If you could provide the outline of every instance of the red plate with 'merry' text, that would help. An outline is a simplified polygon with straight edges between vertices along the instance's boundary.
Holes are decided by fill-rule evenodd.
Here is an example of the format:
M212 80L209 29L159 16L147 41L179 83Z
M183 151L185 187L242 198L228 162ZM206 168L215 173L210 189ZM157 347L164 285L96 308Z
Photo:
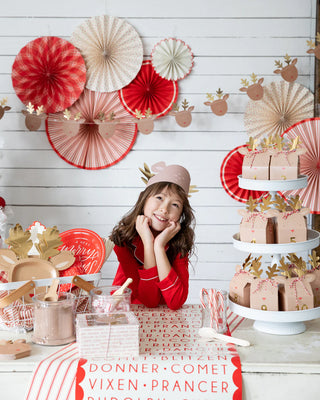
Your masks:
M80 260L86 274L93 274L99 272L104 262L105 258L105 246L103 241L101 237L96 233L92 231L87 229L73 229L60 233L63 245L59 247L59 251L64 250L72 251L76 259Z

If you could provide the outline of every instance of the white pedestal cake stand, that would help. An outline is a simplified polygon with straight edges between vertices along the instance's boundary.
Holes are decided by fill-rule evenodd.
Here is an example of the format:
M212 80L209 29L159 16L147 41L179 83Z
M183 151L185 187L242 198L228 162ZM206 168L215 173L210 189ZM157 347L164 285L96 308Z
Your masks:
M235 303L229 299L230 310L241 316L254 320L254 328L260 331L267 333L281 335L292 335L304 332L306 328L304 321L320 318L320 307L306 310L294 311L265 311L242 306ZM239 232L233 236L233 244L238 250L255 254L270 254L273 258L271 263L279 263L282 254L285 254L310 250L320 245L320 236L319 232L312 230L308 230L307 235L307 241L302 242L279 244L264 244L241 242ZM288 180L274 181L245 179L239 176L239 186L244 189L264 191L269 191L273 198L280 191L294 190L302 188L307 185L307 176L300 176L295 180Z

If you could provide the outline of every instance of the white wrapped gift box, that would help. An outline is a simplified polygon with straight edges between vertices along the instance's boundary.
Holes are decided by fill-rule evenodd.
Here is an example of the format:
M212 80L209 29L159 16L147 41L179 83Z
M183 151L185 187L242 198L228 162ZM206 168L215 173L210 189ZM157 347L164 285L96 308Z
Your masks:
M83 358L98 358L127 357L139 356L139 323L133 312L124 312L126 313L102 314L78 314L76 320L76 333L79 352L79 356Z

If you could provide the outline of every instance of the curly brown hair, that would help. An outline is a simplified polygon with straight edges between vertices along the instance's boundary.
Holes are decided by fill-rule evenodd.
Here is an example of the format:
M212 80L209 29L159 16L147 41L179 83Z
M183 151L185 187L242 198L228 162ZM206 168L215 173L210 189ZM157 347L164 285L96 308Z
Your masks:
M168 258L171 263L180 252L182 257L188 255L189 257L193 254L194 248L194 235L195 219L194 214L189 202L187 195L181 187L173 183L167 182L159 182L151 185L141 192L135 205L120 221L114 228L109 238L118 246L127 246L133 249L132 242L138 234L135 226L137 216L144 214L144 207L147 199L154 195L162 192L162 190L167 189L181 198L183 205L182 213L180 219L181 229L170 241L170 246L167 253Z

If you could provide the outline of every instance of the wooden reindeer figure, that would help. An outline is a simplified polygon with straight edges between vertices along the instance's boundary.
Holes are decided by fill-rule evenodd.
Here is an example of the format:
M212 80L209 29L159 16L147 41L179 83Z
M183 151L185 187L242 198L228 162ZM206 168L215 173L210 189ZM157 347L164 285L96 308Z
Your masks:
M245 259L245 260L242 266L238 265L236 267L236 272L230 282L229 287L229 295L231 300L235 303L245 307L250 307L250 290L251 284L254 278L252 274L245 269L248 268L249 270L249 266L252 259L251 254Z
M266 272L268 278L261 278L261 276L263 271L261 267L260 257L252 261L252 265L250 271L255 277L251 284L250 301L250 307L256 309L268 311L278 311L278 282L273 278L277 276L278 269L276 264L272 266L269 266Z
M5 112L10 110L12 108L6 105L7 103L7 98L3 98L0 103L0 119L2 119L4 115Z
M250 137L246 147L239 147L238 152L244 156L242 163L242 178L248 179L269 180L269 166L271 157L271 153L268 144L268 139L264 141L265 145L259 150L257 146L258 141L252 137Z
M154 120L156 119L156 115L152 115L152 112L150 108L149 108L145 111L144 116L141 111L136 109L135 111L135 115L138 120L137 123L138 130L143 134L147 135L153 132L154 126Z
M282 276L276 278L279 284L279 302L281 311L294 311L310 309L314 307L314 298L311 283L315 278L314 275L307 273L306 264L301 257L299 259L294 253L286 257L289 261L289 266L284 260L284 256L280 261L279 269L282 270Z
M257 208L258 204L256 200L253 200L252 195L248 198L246 210L241 209L237 211L243 217L240 224L240 240L244 242L259 243L274 243L274 224L272 218L276 215L275 210L270 206L274 203L271 200L271 195L267 196L269 197L264 198L260 204L260 212Z
M299 147L299 137L297 136L289 145L285 143L284 138L277 134L272 138L274 144L274 148L270 150L271 155L270 166L270 180L291 180L299 178L300 168L300 156L306 153L306 148Z
M257 82L257 76L253 72L250 77L252 82L252 84L246 79L241 79L241 82L243 86L239 89L241 92L246 92L248 96L251 100L257 101L263 99L264 89L262 85L264 78L260 78Z
M312 268L312 270L307 272L315 276L314 280L311 283L311 285L314 297L314 307L320 307L320 257L317 256L317 251L313 250L311 255L309 255L309 261Z
M59 276L59 270L63 270L68 268L74 263L75 259L72 253L68 251L58 251L58 247L62 245L62 241L59 235L59 232L56 227L46 229L42 234L38 234L39 243L34 243L40 256L29 256L28 254L33 245L30 231L24 231L19 223L15 227L10 229L9 237L4 241L9 245L9 249L0 249L0 269L7 272L9 282L22 281L26 281L36 279L54 278ZM25 302L31 302L31 296L25 295Z
M295 65L296 65L297 61L297 58L291 60L291 58L287 53L284 58L285 62L287 65L285 66L278 60L275 61L275 66L276 64L277 69L273 71L276 74L280 74L283 79L288 82L293 82L297 79L298 75L298 71Z
M114 134L118 124L119 124L120 120L120 119L115 118L116 114L112 111L106 116L104 112L99 112L98 114L98 118L95 118L94 121L98 126L98 131L101 137L105 139L107 139L111 138Z
M298 195L288 198L288 205L281 196L277 195L276 194L274 203L276 208L274 211L276 218L275 231L276 243L280 243L301 242L307 240L307 226L306 215L310 213L310 208L302 208L302 206Z
M318 31L316 35L315 41L309 40L307 40L307 44L309 48L307 51L308 54L314 54L317 59L320 60L320 34ZM316 44L317 42L317 46Z
M216 92L217 100L214 100L214 95L210 94L212 93L207 93L207 97L208 101L204 102L204 105L209 106L210 106L211 110L214 114L218 116L222 116L226 114L228 110L227 98L228 99L229 98L229 94L224 95L222 90L219 88Z
M63 123L63 131L66 136L73 137L79 132L80 124L84 123L85 119L81 117L81 113L79 112L74 115L72 115L70 111L68 109L64 110L63 115L65 119Z
M173 110L169 112L169 115L171 115L175 116L175 119L178 125L182 127L187 127L191 124L192 120L192 116L191 113L194 109L194 105L189 107L189 103L185 98L181 104L183 109L184 110L180 111L179 112L179 107L177 103L173 103Z
M27 106L26 105L27 110L21 110L22 114L26 117L25 120L25 126L31 131L36 131L40 128L42 120L46 119L46 115L44 112L44 108L42 105L37 107L35 111L34 105L29 102Z

